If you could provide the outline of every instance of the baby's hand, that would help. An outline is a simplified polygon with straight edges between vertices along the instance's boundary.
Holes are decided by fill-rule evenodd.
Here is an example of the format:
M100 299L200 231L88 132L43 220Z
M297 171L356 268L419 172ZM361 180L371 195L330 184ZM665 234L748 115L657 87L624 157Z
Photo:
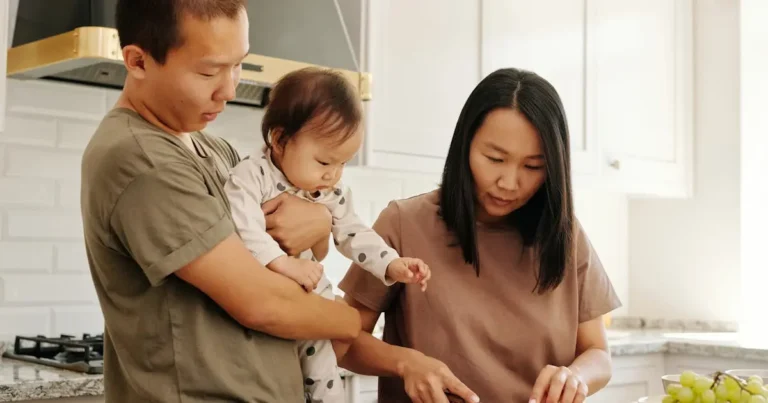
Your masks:
M305 259L294 258L284 255L275 259L266 266L271 270L288 277L295 281L304 288L307 292L311 292L315 289L321 278L323 273L323 267L320 263Z
M386 272L386 277L395 281L405 283L417 283L421 284L422 291L425 291L427 287L427 282L431 276L431 271L428 265L421 260L416 258L401 257L393 260L388 266Z

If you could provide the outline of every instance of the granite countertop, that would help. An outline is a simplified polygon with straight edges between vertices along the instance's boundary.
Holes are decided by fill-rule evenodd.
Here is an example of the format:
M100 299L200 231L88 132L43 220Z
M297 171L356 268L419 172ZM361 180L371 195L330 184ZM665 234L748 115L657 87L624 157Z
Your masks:
M695 332L667 331L659 329L653 330L617 330L609 329L607 333L612 356L621 356L660 353L695 355L722 358L754 360L768 362L768 339L757 340L747 339L736 332Z
M99 375L89 375L72 371L59 369L6 358L0 358L0 402L19 401L39 399L88 396L98 396L103 394L103 377Z
M658 353L683 354L740 359L748 359L768 362L768 340L752 342L742 340L737 333L731 332L708 333L655 330L632 330L608 329L608 337L612 356L626 356ZM97 396L103 394L103 377L99 375L90 375L33 364L6 358L0 358L0 402L15 401L49 398L85 396ZM350 376L355 374L342 369L342 376Z

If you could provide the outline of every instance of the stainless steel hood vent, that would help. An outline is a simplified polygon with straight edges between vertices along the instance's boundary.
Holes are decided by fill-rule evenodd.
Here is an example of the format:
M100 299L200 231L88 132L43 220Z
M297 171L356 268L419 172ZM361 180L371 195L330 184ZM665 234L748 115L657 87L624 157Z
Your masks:
M232 103L260 107L266 105L269 90L279 78L288 72L308 66L329 67L341 72L358 90L363 100L371 99L370 86L371 76L359 69L361 36L364 11L361 0L248 0L251 53L246 57L236 95ZM19 79L48 79L109 88L122 88L126 75L117 33L114 27L114 8L117 0L11 0L11 46L8 50L7 77Z

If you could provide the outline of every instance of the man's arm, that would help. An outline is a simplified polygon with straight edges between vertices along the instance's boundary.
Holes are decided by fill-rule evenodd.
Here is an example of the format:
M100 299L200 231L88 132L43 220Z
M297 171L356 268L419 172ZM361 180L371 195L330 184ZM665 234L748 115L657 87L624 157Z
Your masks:
M204 292L241 324L246 327L279 337L291 339L329 339L352 340L358 336L361 327L359 311L344 304L328 300L313 293L306 293L294 281L268 270L256 261L237 236L232 234L209 251L176 272L177 276Z

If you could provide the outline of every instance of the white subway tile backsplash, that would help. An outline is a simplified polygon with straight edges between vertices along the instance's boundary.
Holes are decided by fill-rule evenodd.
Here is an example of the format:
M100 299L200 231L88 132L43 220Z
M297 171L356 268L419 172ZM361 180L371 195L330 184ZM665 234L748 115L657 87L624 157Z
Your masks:
M62 303L94 303L96 299L95 289L90 274L37 274L33 275L9 274L3 276L3 283L4 287L3 294L4 302L17 303L32 303L36 304L45 303L55 304Z
M81 154L69 151L62 151L58 149L31 148L25 147L7 147L6 152L6 168L5 175L13 177L41 178L62 179L75 179L80 177L80 172Z
M3 175L5 172L5 147L0 140L0 175Z
M34 206L53 206L55 197L55 186L53 180L14 178L4 177L0 176L0 204L20 204Z
M20 335L27 336L50 335L51 313L50 308L40 307L8 307L6 308L0 307L0 323L4 325L0 327L0 341L13 341L15 336Z
M46 118L42 119L38 116L34 115L13 114L9 113L6 118L5 126L5 130L0 133L0 141L17 144L47 146L54 146L56 141L56 123L54 118Z
M55 266L54 265L56 271L65 271L88 272L88 263L85 248L82 242L71 242L69 243L60 243L56 244L55 249L56 253Z
M59 180L57 186L57 205L63 207L67 208L80 209L80 180Z
M43 210L19 210L9 209L7 212L7 233L9 237L21 238L64 239L82 239L83 235L82 230L82 222L79 213L71 211L67 212L55 212Z
M40 271L48 271L52 268L53 262L53 247L51 244L42 242L22 242L0 241L0 271L23 271L27 272Z
M58 124L59 143L58 144L60 148L83 150L98 126L99 121L91 120L77 120L59 119Z
M106 94L104 90L79 85L59 83L44 81L28 81L8 80L7 91L8 110L13 112L32 113L37 113L48 118L52 116L72 118L100 119L106 111Z
M83 333L98 334L103 332L104 324L102 313L97 305L91 306L53 307L53 319L52 334L57 335L64 334L81 337Z

